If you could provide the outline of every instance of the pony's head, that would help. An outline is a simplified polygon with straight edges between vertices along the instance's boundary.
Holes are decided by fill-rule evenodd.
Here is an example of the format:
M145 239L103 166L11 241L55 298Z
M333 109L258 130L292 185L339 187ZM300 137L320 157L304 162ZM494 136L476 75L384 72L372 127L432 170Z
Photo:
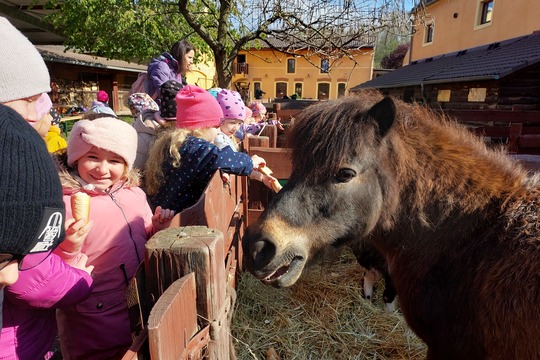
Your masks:
M290 286L296 282L308 261L324 251L329 246L338 246L363 237L374 229L383 211L383 195L389 192L389 186L382 173L385 167L380 165L381 153L391 145L387 139L393 131L396 115L396 107L390 98L377 99L370 103L354 97L348 97L340 100L309 106L296 120L290 131L289 140L292 151L292 173L286 185L276 196L258 221L247 229L243 242L246 266L256 277L269 284L279 287Z

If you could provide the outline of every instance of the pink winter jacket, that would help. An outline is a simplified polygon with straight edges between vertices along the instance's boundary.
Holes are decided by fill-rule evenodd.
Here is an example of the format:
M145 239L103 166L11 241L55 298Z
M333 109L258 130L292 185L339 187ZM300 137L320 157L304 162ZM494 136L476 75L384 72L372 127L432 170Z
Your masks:
M4 289L5 298L2 311L3 323L0 339L0 359L4 360L21 359L42 359L52 348L57 332L55 309L72 305L82 300L90 294L92 281L91 276L84 271L73 268L67 265L56 255L52 254L43 261L43 254L35 254L25 256L25 265L35 261L36 266L27 270L20 271L18 282Z
M63 358L67 360L78 359L119 359L132 344L125 292L127 283L134 275L139 265L143 261L146 240L152 235L152 212L147 202L145 193L138 187L128 187L118 182L110 194L97 190L87 190L93 186L65 188L66 182L83 181L75 177L67 180L65 172L61 177L64 188L64 201L66 205L66 219L72 218L70 203L70 195L81 190L91 195L90 210L90 218L94 223L81 249L88 257L88 265L95 265L93 273L94 283L92 293L86 300L57 312L57 317Z

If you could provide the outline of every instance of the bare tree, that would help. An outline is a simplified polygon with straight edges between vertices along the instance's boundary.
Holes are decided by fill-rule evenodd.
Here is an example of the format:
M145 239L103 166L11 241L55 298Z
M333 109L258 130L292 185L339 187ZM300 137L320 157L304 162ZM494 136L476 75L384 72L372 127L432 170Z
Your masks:
M124 1L106 0L49 0L49 6L60 9L48 19L67 37L66 45L79 51L90 52L111 58L128 60L143 59L169 48L170 44L179 39L188 37L202 53L211 53L215 61L218 87L228 88L232 78L232 66L240 50L265 45L286 55L302 56L307 59L314 55L328 59L331 71L332 63L340 57L346 56L352 58L352 51L367 45L373 46L378 33L387 30L409 33L409 17L405 9L408 0L178 0L128 0Z
M330 60L330 69L333 61L343 56L353 59L352 51L367 45L373 46L378 32L390 29L402 29L407 35L410 25L404 0L382 0L378 1L360 0L269 0L240 0L236 1L222 0L218 3L202 0L203 5L185 0L179 0L179 10L187 22L209 47L215 58L218 87L228 87L232 77L232 66L240 50L245 48L264 44L272 49L288 55L301 56L308 60L314 55Z

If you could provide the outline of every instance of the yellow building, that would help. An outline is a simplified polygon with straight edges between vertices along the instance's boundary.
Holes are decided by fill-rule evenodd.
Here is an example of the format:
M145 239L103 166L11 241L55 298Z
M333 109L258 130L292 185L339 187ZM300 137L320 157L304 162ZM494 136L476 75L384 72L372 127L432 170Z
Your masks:
M412 18L414 26L410 53L405 56L404 65L414 61L496 42L532 33L540 29L540 0L425 0L414 9Z
M353 86L371 79L373 66L374 48L372 44L359 46L355 49L349 49L354 60L344 56L336 59L322 58L316 55L309 57L309 60L299 56L291 56L266 47L250 48L240 52L234 64L231 87L240 92L249 100L255 98L254 90L260 88L266 93L261 101L270 101L275 98L281 98L295 94L301 99L334 99L348 93L349 88ZM302 55L302 50L297 52Z
M209 89L215 86L214 82L216 70L215 69L215 64L211 55L203 54L202 53L200 61L192 65L191 69L186 75L187 80L189 84L195 84L200 87L205 89Z

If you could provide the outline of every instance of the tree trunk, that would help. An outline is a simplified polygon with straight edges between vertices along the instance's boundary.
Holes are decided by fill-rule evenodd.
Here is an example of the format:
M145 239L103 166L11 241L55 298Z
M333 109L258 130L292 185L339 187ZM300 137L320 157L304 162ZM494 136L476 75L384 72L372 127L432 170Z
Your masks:
M214 51L215 64L216 70L217 82L217 86L225 89L229 89L231 85L232 73L232 61L229 64L227 54L223 51Z

